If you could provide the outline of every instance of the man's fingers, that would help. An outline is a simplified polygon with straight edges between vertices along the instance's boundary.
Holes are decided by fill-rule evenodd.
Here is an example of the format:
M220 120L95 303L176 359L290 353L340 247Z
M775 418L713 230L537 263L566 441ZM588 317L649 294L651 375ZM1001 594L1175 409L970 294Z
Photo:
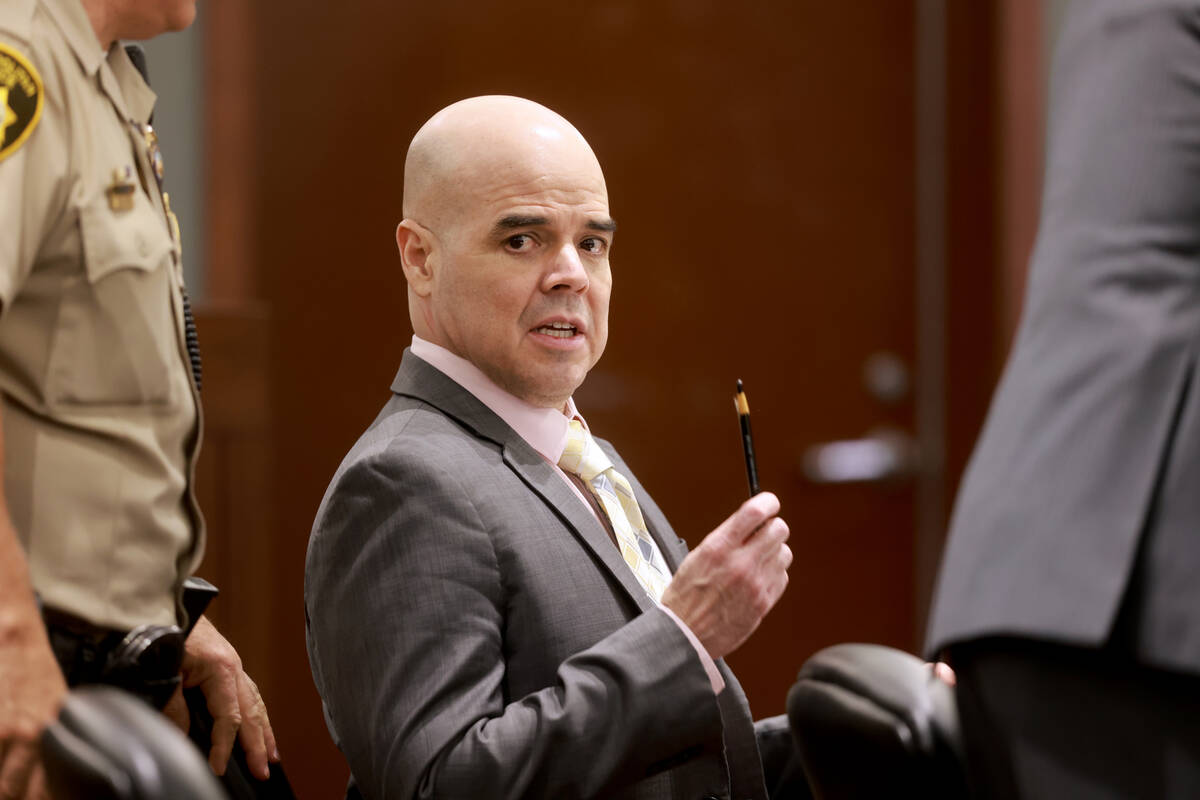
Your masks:
M786 544L782 544L780 552L780 569L778 569L776 602L782 595L788 584L789 578L787 570L792 561L792 553Z
M223 776L242 721L238 700L236 674L231 670L221 670L219 674L201 685L208 708L213 717L212 744L209 756L209 763L215 774Z
M223 775L234 745L239 740L246 754L247 765L255 776L261 779L270 778L269 760L278 760L276 742L261 695L256 685L245 673L237 653L206 617L201 616L186 643L184 666L184 686L201 686L209 710L213 717L212 747L208 758L215 774Z
M256 718L260 720L259 725L263 733L263 739L266 756L268 761L279 762L280 758L276 740L265 703L256 685L244 672L243 676L253 690L253 700ZM269 769L266 776L269 777Z
M932 664L932 670L935 676L947 684L952 687L956 686L956 675L951 667L944 662L939 661Z
M259 694L258 700L261 711L264 724L264 741L269 761L278 762L281 760L276 739L268 715L265 703Z
M166 705L163 710L164 715L186 735L190 729L190 714L183 693L182 686L179 686Z
M758 558L757 571L767 603L767 608L764 613L774 606L785 590L788 582L787 570L792 561L792 551L783 540L788 536L787 525L777 518L762 527L747 547L761 547Z
M214 720L211 740L212 744L208 760L211 768L216 775L223 776L229 760L240 723L228 717Z
M246 755L247 764L258 779L265 780L270 777L269 758L274 750L274 739L267 716L265 706L254 682L243 673L238 677L239 691L239 702L243 711L243 722L238 735Z
M779 552L779 560L784 571L790 568L793 560L793 553L787 544L781 544Z
M774 517L759 527L752 538L753 542L760 542L764 549L772 551L787 541L790 536L790 527L782 518Z
M777 514L780 509L780 500L771 492L761 492L743 503L721 526L729 540L735 546L744 542L765 522Z
M780 551L791 534L787 524L782 518L773 517L760 526L746 541L743 546L747 551L747 555L764 567L775 567Z
M44 769L40 763L36 763L28 785L27 796L31 800L52 800L50 793L46 786Z
M281 762L281 756L278 749L278 745L271 726L268 720L265 738L270 761L276 763Z
M27 790L38 762L38 754L35 748L23 742L14 742L5 750L3 762L0 766L0 800L22 800L27 797Z

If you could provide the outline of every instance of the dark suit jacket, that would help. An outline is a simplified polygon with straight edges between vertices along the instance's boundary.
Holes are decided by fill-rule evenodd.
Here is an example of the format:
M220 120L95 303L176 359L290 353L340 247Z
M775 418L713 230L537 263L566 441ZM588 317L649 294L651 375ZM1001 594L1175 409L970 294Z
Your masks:
M448 797L463 798L571 797L698 798L706 795L763 797L763 780L749 709L734 676L719 662L728 687L716 698L695 651L677 625L649 600L600 524L547 462L490 410L442 373L406 351L392 389L395 395L338 468L317 515L307 557L305 600L310 661L332 735L349 761L357 793L370 798ZM662 514L612 449L601 442L633 486L649 529L673 570L686 552Z
M1056 56L1042 216L1019 334L959 494L929 628L928 649L987 635L1004 634L1090 646L1106 642L1129 586L1135 653L1149 664L1200 673L1200 393L1195 374L1200 342L1200 9L1194 0L1090 0L1072 5Z

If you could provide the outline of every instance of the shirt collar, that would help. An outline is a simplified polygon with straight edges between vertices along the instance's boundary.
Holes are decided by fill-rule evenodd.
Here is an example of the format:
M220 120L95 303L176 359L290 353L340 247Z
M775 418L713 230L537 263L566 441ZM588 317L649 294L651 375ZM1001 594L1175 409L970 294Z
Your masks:
M411 352L443 373L475 397L509 425L514 431L541 455L553 464L557 464L566 446L569 421L578 418L586 429L586 423L576 408L573 398L568 399L565 411L534 406L502 389L473 364L442 347L413 335Z
M122 116L140 123L148 121L156 100L156 96L129 59L120 40L116 41L106 53L102 47L80 0L41 0L55 22L86 76L94 79L98 72L101 86ZM108 69L102 69L107 62Z
M106 76L102 73L101 78L106 92L120 111L130 119L140 124L144 124L148 122L156 102L156 95L129 58L122 43L117 41L107 54L107 63L114 79L115 87L107 85Z
M59 28L64 38L80 63L86 75L94 77L105 57L105 53L96 36L81 0L41 0Z

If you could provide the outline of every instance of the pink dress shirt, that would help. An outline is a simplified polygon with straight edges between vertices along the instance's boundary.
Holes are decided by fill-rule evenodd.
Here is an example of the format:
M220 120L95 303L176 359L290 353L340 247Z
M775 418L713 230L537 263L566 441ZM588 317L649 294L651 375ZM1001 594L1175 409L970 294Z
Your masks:
M587 424L570 398L563 410L536 407L510 394L498 386L473 364L442 347L413 335L411 352L443 373L480 401L504 421L550 464L579 500L594 515L598 516L595 508L584 496L578 487L557 464L567 443L569 421L577 418L586 430ZM673 619L691 643L709 676L714 694L719 693L725 684L713 660L692 631L675 613L659 603L659 607Z

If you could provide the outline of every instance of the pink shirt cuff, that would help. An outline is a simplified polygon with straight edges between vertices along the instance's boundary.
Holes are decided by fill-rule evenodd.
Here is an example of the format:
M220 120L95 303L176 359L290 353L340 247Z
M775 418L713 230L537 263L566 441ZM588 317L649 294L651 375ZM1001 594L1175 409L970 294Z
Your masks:
M692 645L704 668L709 678L714 695L718 694L725 688L725 683L714 661L695 635L685 623L670 609L660 604L660 608L676 623Z

